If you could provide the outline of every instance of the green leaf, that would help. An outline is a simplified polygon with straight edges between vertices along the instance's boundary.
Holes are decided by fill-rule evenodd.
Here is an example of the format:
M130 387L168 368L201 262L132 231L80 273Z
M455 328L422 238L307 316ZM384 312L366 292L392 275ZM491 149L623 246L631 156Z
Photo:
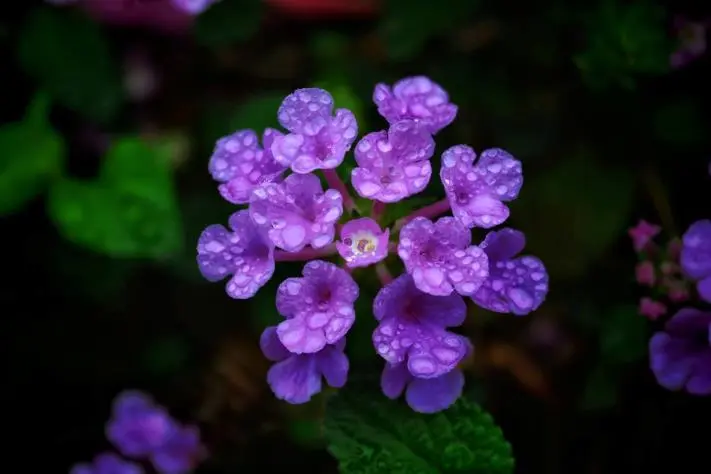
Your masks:
M654 115L654 128L656 137L666 143L673 146L691 146L703 143L706 137L706 131L700 107L697 102L689 98L687 98L664 104L658 109Z
M553 168L526 181L519 197L511 206L512 224L527 234L527 251L543 260L551 275L558 278L576 277L584 274L590 264L596 262L611 245L622 235L632 209L635 189L634 177L626 170L597 163L589 153L584 151L566 159Z
M625 364L637 361L644 357L647 351L648 337L647 319L638 314L637 308L632 304L615 308L603 317L600 338L600 356L602 361L607 364Z
M120 110L124 97L120 68L113 60L108 44L98 24L76 11L46 7L41 7L32 11L20 34L18 49L19 60L25 71L56 99L61 104L95 121L106 122L114 118Z
M636 75L660 75L669 71L669 55L674 48L666 32L666 16L662 7L645 2L624 3L613 0L605 0L598 5L597 10L587 14L585 19L587 36L586 49L574 57L574 61L588 85L594 88L602 88L614 85L620 85L626 88L634 88Z
M388 0L386 4L386 11L380 27L380 32L385 44L389 58L398 61L411 59L417 55L430 39L451 31L454 26L467 20L471 14L478 6L478 0L449 0L446 5L439 8L433 8L431 0Z
M214 5L197 17L194 27L194 33L198 42L208 47L215 47L224 46L247 40L257 32L261 24L262 14L262 2L258 0L222 0Z
M297 444L306 448L315 448L322 449L324 444L323 432L323 426L321 420L317 419L292 419L287 424L287 430L291 439Z
M347 474L387 473L392 474L434 474L465 473L500 474L513 472L514 462L510 446L493 420L479 405L465 397L460 398L454 405L444 412L427 415L415 413L401 401L388 400L377 388L377 384L364 385L355 383L351 380L346 388L340 391L329 400L326 413L325 426L329 452L338 460L340 472Z
M66 179L56 182L50 191L49 212L51 218L65 238L88 249L117 258L150 258L163 259L180 251L183 243L182 225L174 191L171 174L165 155L160 148L154 148L134 138L125 138L116 142L107 155L99 179L92 181Z
M288 93L284 92L272 92L267 94L253 96L241 104L215 104L208 108L204 122L206 140L209 144L211 151L214 146L215 141L224 136L241 129L252 129L261 134L266 127L278 128L277 113L279 107Z
M49 105L44 95L38 95L30 105L24 121L5 124L0 127L0 215L6 215L17 211L27 202L43 192L50 181L61 175L65 152L65 145L61 136L51 129L46 120Z

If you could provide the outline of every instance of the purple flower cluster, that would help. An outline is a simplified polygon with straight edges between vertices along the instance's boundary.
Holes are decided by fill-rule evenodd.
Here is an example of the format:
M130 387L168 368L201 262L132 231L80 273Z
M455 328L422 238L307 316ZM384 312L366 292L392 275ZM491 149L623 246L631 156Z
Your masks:
M474 350L469 340L449 330L464 323L467 299L492 312L526 315L540 306L548 292L548 275L540 259L519 255L526 243L523 233L509 228L489 232L481 245L472 244L472 228L490 229L506 221L510 214L506 203L517 197L523 182L521 163L503 149L487 149L478 157L472 148L459 144L444 151L439 175L447 198L399 219L390 230L381 226L385 206L418 194L430 183L435 146L434 135L453 121L458 111L446 92L430 79L420 76L403 79L391 87L379 83L372 96L381 116L389 122L389 129L366 134L356 143L358 128L355 116L348 109L334 109L334 100L327 91L315 88L299 89L285 98L276 115L284 131L265 129L260 143L254 130L240 130L218 141L208 166L222 196L231 203L248 206L229 217L229 229L217 224L207 227L197 242L197 263L204 277L214 282L227 278L226 291L231 298L246 299L255 295L273 275L276 261L306 261L301 276L284 280L276 291L276 309L285 320L263 332L260 343L265 356L275 362L268 374L268 382L277 397L291 403L304 403L321 390L323 381L334 388L345 385L350 365L344 352L347 334L357 319L354 307L360 289L351 274L359 268L373 266L383 286L373 301L373 314L379 323L371 338L376 352L386 361L380 384L386 396L397 399L404 391L407 402L415 411L431 413L448 408L461 394L465 379L457 365ZM358 208L349 187L335 172L353 146L356 165L349 179L357 196L372 201L371 212ZM402 261L406 271L394 280L384 262L394 250ZM344 260L340 265L327 260L338 255ZM450 211L452 215L431 220Z
M663 331L658 332L651 338L649 346L650 354L650 366L659 384L670 390L684 390L693 395L711 395L711 311L690 307L684 307L675 313L666 323ZM681 269L687 281L695 284L699 300L703 303L711 303L711 220L698 220L690 226L682 237L678 261Z
M150 397L138 391L126 391L119 394L114 401L112 416L106 426L106 436L118 451L128 458L136 460L149 460L159 474L184 474L192 471L204 456L204 450L200 443L199 430L194 426L184 426L172 419L165 409L156 405ZM140 465L124 459L113 453L104 453L96 457L92 464L78 464L72 468L71 474L143 474L144 470Z

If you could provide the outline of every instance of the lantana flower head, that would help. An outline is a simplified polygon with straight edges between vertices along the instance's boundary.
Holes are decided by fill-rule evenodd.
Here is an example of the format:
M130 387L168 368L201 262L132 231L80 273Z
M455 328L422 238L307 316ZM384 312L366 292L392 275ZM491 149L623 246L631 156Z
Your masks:
M101 453L95 457L91 464L87 463L78 464L72 467L69 474L142 474L145 472L141 466L133 462L124 459L114 453Z
M336 108L331 93L317 88L298 89L285 98L275 115L286 132L267 130L260 148L255 131L239 130L220 140L208 165L222 195L231 203L248 206L231 216L230 229L209 225L198 242L198 266L205 277L214 281L230 276L226 291L234 298L249 298L258 292L272 275L275 261L305 262L302 273L281 281L275 296L275 306L284 320L263 332L260 345L266 357L274 362L266 379L277 397L291 403L305 403L321 390L323 381L336 389L345 385L349 370L345 341L357 320L374 316L379 323L372 336L373 350L383 359L382 390L387 397L398 398L404 391L406 401L414 410L429 413L445 409L461 395L465 377L458 364L475 350L467 338L449 330L464 323L467 300L493 311L524 315L541 305L548 290L548 276L542 263L534 257L517 255L523 247L523 234L512 229L492 234L481 244L472 243L472 227L491 228L506 221L510 212L504 203L516 198L523 182L521 163L503 149L485 150L476 164L473 149L460 144L444 152L440 176L446 192L444 199L397 218L391 228L385 225L386 206L422 192L431 181L434 135L454 120L457 110L442 87L423 76L402 79L392 87L377 85L373 97L379 112L387 121L387 129L368 133L354 146L355 166L351 166L350 187L335 170L345 161L359 130L351 111ZM374 300L372 314L355 311L361 295L357 277L372 266L382 286ZM388 260L400 257L405 271L393 279ZM353 197L352 187L360 197L373 201L369 209Z

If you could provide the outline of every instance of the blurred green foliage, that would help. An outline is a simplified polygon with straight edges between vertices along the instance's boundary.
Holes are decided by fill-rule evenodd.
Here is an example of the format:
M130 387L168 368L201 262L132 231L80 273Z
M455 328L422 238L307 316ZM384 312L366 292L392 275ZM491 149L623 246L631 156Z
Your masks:
M637 75L660 75L670 71L669 58L674 46L666 32L666 16L663 8L647 1L635 2L622 2L615 0L601 0L596 9L584 17L587 48L574 57L574 61L588 84L594 88L603 88L611 86L622 86L629 89L635 86Z
M27 73L60 104L83 115L93 121L105 123L117 117L124 100L124 94L121 72L100 25L79 12L46 7L41 7L32 11L21 31L18 46L19 61Z
M166 258L180 251L183 244L182 226L175 193L169 156L159 147L154 147L137 137L127 137L116 140L104 160L100 175L96 180L88 181L66 178L56 181L51 188L49 198L49 215L63 236L74 243L94 251L118 258Z
M54 131L48 121L50 102L46 94L39 92L28 106L24 119L0 126L0 216L16 212L27 202L43 192L50 181L61 174L66 151L63 137Z
M514 466L511 448L493 418L465 395L446 411L434 414L418 414L402 403L389 400L377 389L377 382L368 384L350 381L348 386L340 391L329 400L326 413L325 426L329 452L339 461L340 472L347 474L351 473L436 474L471 472L498 474L512 473Z
M197 41L207 47L218 47L225 46L248 39L258 31L261 24L263 5L260 0L221 0L198 17L194 26L194 34Z

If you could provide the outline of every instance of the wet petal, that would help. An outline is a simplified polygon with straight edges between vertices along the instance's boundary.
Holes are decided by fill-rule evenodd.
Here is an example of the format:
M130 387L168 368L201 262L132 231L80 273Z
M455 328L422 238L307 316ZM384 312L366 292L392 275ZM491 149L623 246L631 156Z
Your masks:
M525 248L525 235L520 231L509 228L504 228L497 231L492 231L487 234L480 246L488 255L490 262L508 260L519 254Z
M251 130L240 130L217 141L214 151L210 159L208 167L213 179L222 183L218 189L225 199L236 204L243 204L248 202L252 190L262 183L278 181L281 177L286 168L275 161L269 147L275 136L281 136L280 132L268 128L264 133L264 150L260 147L256 134Z
M449 98L447 94L440 86L424 76L416 76L403 79L394 84L392 90L386 84L378 84L374 89L373 100L378 107L378 111L389 123L395 123L404 119L418 120L430 133L434 134L451 123L457 115L457 107L449 102Z
M267 381L276 397L292 404L300 404L308 402L312 396L320 392L322 387L321 375L316 368L316 361L313 355L292 355L291 357L275 364L270 368L267 374Z
M276 331L276 327L272 326L265 329L260 338L260 347L265 357L271 361L276 362L283 360L289 357L291 354L284 346L279 339Z
M489 267L490 275L472 297L473 301L482 308L501 313L511 313L517 315L525 315L537 309L545 299L548 291L548 274L542 262L536 258L529 255L515 259L495 262L490 262Z
M325 90L317 88L306 88L302 89L298 89L286 97L278 110L277 114L279 122L283 127L291 132L307 135L315 135L319 132L321 128L327 125L332 112L334 103L331 94Z
M339 253L349 267L353 268L369 266L382 260L388 255L389 233L389 229L382 231L377 223L369 218L361 218L349 221L341 228L341 241L336 244Z
M509 217L509 209L504 203L516 198L523 183L521 163L503 149L489 149L484 151L477 163L473 164L476 157L474 150L466 145L457 145L446 150L442 156L441 179L451 206L453 215L467 228L477 227L490 228L502 223Z
M278 326L277 331L280 340L289 351L297 354L318 352L328 344L333 344L342 339L352 326L355 320L354 303L358 296L358 286L349 274L344 270L331 263L317 260L307 263L303 272L304 278L288 278L278 288L276 302L278 312L288 319Z
M711 220L701 220L692 224L683 236L683 245L681 253L681 265L685 273L692 279L698 280L711 275Z
M343 344L339 347L333 346L328 346L322 351L315 356L316 360L317 368L326 380L329 386L336 388L340 388L344 386L347 380L349 368L349 362L347 357L343 351Z
M272 277L274 269L273 246L254 225L246 209L235 213L231 216L229 222L232 232L228 232L222 225L212 225L205 229L198 240L197 255L198 266L203 276L210 281L218 281L232 275L226 286L226 291L229 296L236 299L244 299L251 298Z
M413 378L407 369L406 364L387 364L387 362L381 375L381 388L385 396L391 399L397 399L403 392L408 382Z
M445 217L432 224L428 219L417 217L402 228L398 248L398 254L405 265L407 272L411 274L417 287L422 291L433 295L446 296L454 291L467 296L472 295L481 285L488 276L488 258L481 248L474 246L468 246L470 239L470 232L451 217Z
M412 379L407 388L406 395L406 400L409 406L415 411L421 413L435 413L446 409L456 402L462 393L465 381L463 373L459 369L455 369L450 372L444 374L436 378L425 379L417 378Z
M262 186L253 192L250 201L250 215L255 224L266 233L273 244L286 251L294 252L302 250L308 244L315 248L320 248L332 242L335 234L335 225L343 211L342 197L338 191L330 190L323 192L318 177L311 174L304 175L292 174L279 184L270 183Z

